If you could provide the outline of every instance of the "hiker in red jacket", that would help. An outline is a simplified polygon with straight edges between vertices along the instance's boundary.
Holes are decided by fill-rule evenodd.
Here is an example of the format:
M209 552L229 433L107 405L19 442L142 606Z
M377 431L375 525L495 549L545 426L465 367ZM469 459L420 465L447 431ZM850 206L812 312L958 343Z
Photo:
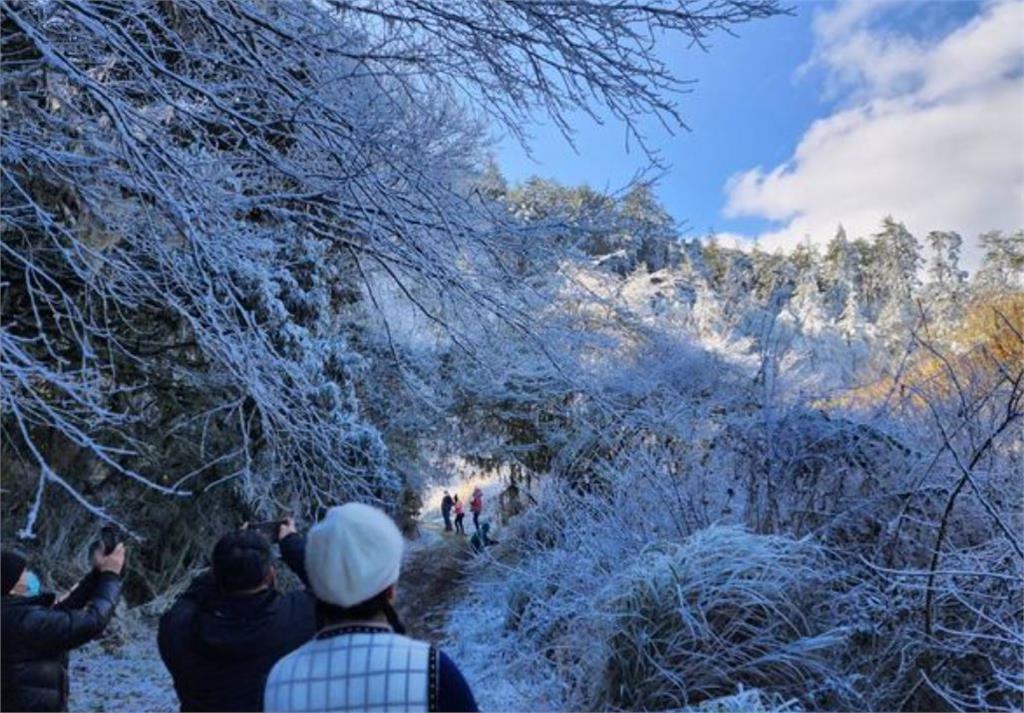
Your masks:
M473 517L474 526L477 532L480 530L480 526L479 519L483 509L483 494L481 489L478 487L474 489L470 506Z

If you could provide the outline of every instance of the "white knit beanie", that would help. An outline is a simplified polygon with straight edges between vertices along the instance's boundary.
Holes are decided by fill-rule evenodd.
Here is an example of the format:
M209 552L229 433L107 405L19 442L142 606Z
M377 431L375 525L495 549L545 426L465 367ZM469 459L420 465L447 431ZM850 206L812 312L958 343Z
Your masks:
M318 599L345 608L361 603L377 595L398 580L403 552L404 542L398 527L389 516L379 509L361 503L349 503L329 509L325 517L308 532L305 554L305 565L311 588Z

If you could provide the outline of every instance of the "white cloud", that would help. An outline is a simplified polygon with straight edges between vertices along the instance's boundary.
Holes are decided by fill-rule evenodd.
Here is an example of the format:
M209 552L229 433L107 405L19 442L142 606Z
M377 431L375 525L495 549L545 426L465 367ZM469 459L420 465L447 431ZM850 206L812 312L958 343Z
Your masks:
M768 170L758 167L732 177L727 185L727 216L757 216L784 223L782 229L758 236L764 248L791 247L808 237L821 243L831 238L839 221L851 235L866 235L876 230L883 215L892 214L920 236L932 229L958 230L966 237L968 267L977 262L976 235L987 230L1024 228L1024 3L1014 1L989 4L975 17L942 37L926 41L878 27L890 5L849 1L818 17L814 24L817 46L810 63L826 68L829 78L828 91L841 92L848 102L833 114L811 124L788 162Z

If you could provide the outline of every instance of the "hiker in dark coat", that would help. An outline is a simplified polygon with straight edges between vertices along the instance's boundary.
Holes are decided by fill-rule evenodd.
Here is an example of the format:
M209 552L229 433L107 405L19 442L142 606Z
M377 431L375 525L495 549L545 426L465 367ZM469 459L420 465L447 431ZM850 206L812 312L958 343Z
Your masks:
M472 536L470 540L470 545L475 553L479 553L483 551L485 547L498 544L498 541L494 540L489 537L490 527L490 522L483 522L480 527Z
M261 711L263 688L267 674L279 659L310 639L315 631L315 600L305 589L284 594L275 589L275 571L272 565L272 545L266 536L255 530L242 529L223 536L213 550L213 567L196 577L189 588L161 618L158 637L160 655L173 678L182 711ZM305 539L296 532L293 520L288 519L279 526L280 557L307 584L304 562Z
M0 572L2 580L2 606L0 652L3 667L0 676L0 709L7 711L67 711L69 684L69 651L101 635L111 619L121 591L121 577L125 556L125 546L119 543L108 555L102 548L94 549L92 557L93 570L63 599L58 602L54 593L41 593L39 578L29 570L24 556L11 551L3 551Z
M452 531L451 513L454 505L454 501L448 491L444 491L444 495L442 500L441 507L442 514L444 521L444 528L446 532Z

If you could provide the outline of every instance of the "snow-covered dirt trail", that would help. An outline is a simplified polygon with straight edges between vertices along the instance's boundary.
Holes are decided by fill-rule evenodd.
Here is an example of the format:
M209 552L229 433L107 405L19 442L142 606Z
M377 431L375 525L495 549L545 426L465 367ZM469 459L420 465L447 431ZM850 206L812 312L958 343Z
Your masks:
M420 538L411 544L402 571L396 604L396 608L409 636L439 644L443 638L449 610L460 595L460 590L464 583L463 564L469 555L468 537L444 532L441 525L425 521L420 527Z
M425 495L425 506L419 518L419 537L409 543L399 585L396 607L409 635L439 645L452 629L447 627L449 611L464 594L467 584L465 565L471 556L469 541L474 531L469 505L473 488L480 487L484 495L484 514L481 521L490 521L493 528L497 527L496 506L502 485L496 476L485 475L473 477L463 477L454 485L433 487ZM465 507L465 536L445 531L439 505L446 490L461 497ZM492 529L492 535L497 535L497 529Z

